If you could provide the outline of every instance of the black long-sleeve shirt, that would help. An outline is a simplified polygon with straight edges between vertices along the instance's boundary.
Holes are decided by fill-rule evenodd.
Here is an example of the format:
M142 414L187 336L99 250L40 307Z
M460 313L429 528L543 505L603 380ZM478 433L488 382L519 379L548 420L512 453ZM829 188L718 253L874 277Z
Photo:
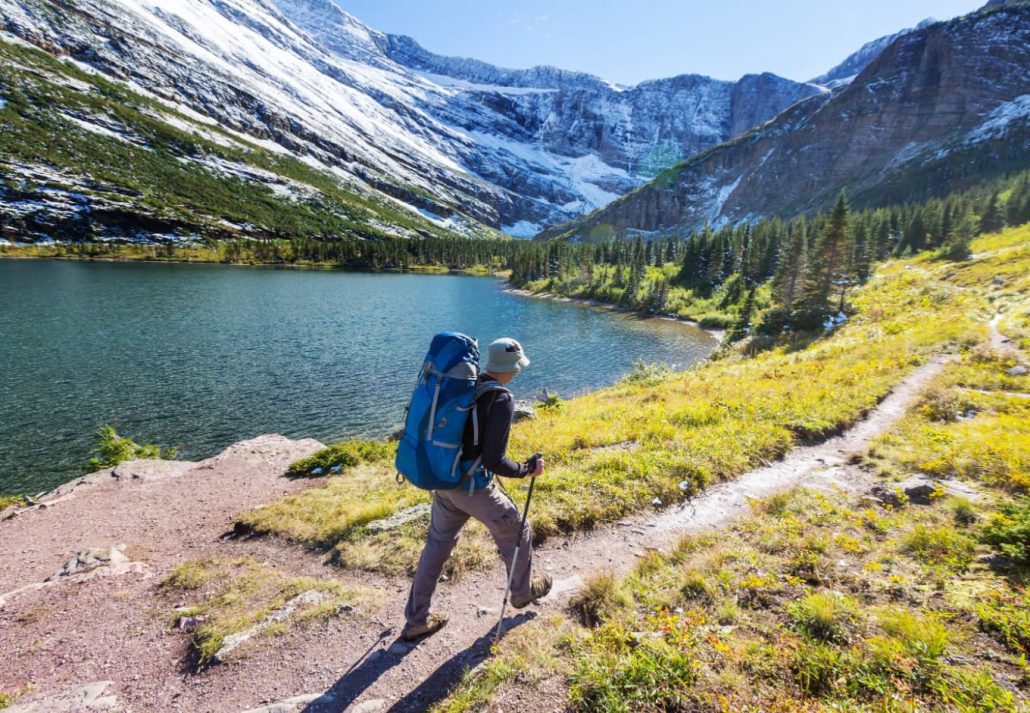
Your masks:
M481 455L483 467L497 475L507 477L524 477L530 473L529 465L518 463L508 458L506 454L511 426L514 420L514 400L510 392L497 390L483 393L477 401L477 416L479 424L479 447L474 446L474 434L471 413L464 430L462 460L471 460ZM496 381L488 376L482 375L479 382Z

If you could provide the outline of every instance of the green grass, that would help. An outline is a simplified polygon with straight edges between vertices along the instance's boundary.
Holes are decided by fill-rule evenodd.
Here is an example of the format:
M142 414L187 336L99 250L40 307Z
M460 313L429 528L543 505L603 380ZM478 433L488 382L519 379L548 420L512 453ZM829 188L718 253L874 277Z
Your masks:
M645 310L651 310L650 296L660 281L668 282L667 300L660 312L695 321L705 328L725 329L733 323L741 307L746 291L733 297L733 282L729 281L708 292L682 286L676 282L680 266L671 262L661 267L647 266L639 287L632 293L625 287L617 286L615 267L608 265L595 266L592 279L582 275L565 278L545 278L527 282L520 288L542 295L553 294L576 299L591 300ZM756 306L760 311L770 305L770 286L762 285L756 294Z
M536 539L590 528L651 507L655 497L667 504L678 502L714 483L729 479L783 455L798 443L835 434L866 414L911 370L941 350L961 351L979 343L987 336L984 324L992 306L976 291L955 285L955 267L923 258L886 264L869 284L854 294L855 316L831 337L813 342L787 342L752 357L730 351L724 358L680 373L638 369L617 385L543 410L537 419L514 425L509 451L516 459L544 449L550 469L538 482L532 521ZM257 533L278 534L311 546L338 552L337 563L392 572L412 570L426 530L412 526L385 538L366 531L368 523L427 500L425 494L408 486L398 486L390 459L357 465L342 476L239 517L240 525ZM525 484L511 483L508 487L521 502ZM979 270L988 271L994 260L988 256Z
M1012 653L1025 656L1030 654L1030 593L1025 589L1021 592L1014 592L999 588L986 593L983 601L975 606L974 610L980 627L1006 646Z
M18 698L25 695L33 690L34 686L28 686L13 690L10 689L0 692L0 710L8 708L14 704Z
M796 490L757 504L751 517L720 530L717 537L689 538L667 553L649 555L627 577L589 584L581 596L608 604L591 628L531 631L538 660L519 659L513 678L527 671L539 683L521 691L547 690L551 707L578 710L886 711L909 710L960 711L1017 711L1028 702L1024 690L1002 683L1022 680L1022 655L1030 631L1023 598L1004 575L974 560L961 579L940 578L903 544L915 531L953 527L953 504L944 500L871 514L857 496ZM484 710L504 692L476 675L463 683L464 690L478 690L474 705L458 696L447 701L442 710ZM791 573L795 554L822 550L834 565L816 585ZM489 665L504 671L517 659L504 640L496 648ZM972 504L982 517L992 509L990 501ZM781 541L769 548L770 537Z
M952 523L936 527L918 527L904 540L904 547L920 561L927 565L942 566L960 573L966 570L971 563L976 551L976 542L971 538L955 530Z
M190 643L197 665L202 667L210 663L228 636L245 631L300 594L310 591L319 592L325 598L319 603L301 608L292 617L269 628L262 636L283 632L291 625L308 623L335 616L341 605L365 607L373 600L371 591L360 587L346 586L336 580L289 576L266 564L246 557L233 559L211 559L186 561L170 573L160 585L163 590L176 593L176 599L186 597L189 602L186 609L173 611L170 622L176 626L182 617L198 617L203 619L191 635Z
M12 495L6 495L0 496L0 510L2 510L13 505L22 505L27 503L26 499L23 495L16 494Z
M564 677L569 671L569 664L565 657L551 646L558 639L567 647L576 637L576 632L566 618L555 615L520 626L507 632L504 638L504 656L491 656L480 668L468 671L456 685L448 698L433 707L434 713L462 713L466 711L483 710L492 698L504 695L507 691L529 692L556 678Z
M859 619L859 605L855 598L820 592L808 595L788 606L787 613L794 627L799 631L817 641L843 643L851 640L853 631Z
M555 634L541 628L533 631L549 663L520 662L520 667L545 680L549 705L576 710L871 711L1019 711L1030 705L1026 689L1030 622L1024 557L1029 507L1025 497L1026 421L1023 379L1006 374L1015 357L996 354L986 346L987 331L972 325L958 331L976 338L950 340L958 352L905 415L873 444L859 465L888 484L921 472L968 480L980 492L975 498L933 497L928 505L875 506L857 494L795 490L752 503L752 515L715 533L688 537L666 553L650 553L624 578L602 576L589 582L574 601L599 604L587 627ZM1030 234L1023 228L976 241L977 257L957 271L952 265L939 272L920 259L887 265L856 300L862 306L850 329L872 316L882 331L905 333L911 314L933 305L954 322L985 323L994 313L992 277L1006 260L1017 259L1026 273L1029 257L1021 247ZM724 369L739 369L742 363L733 360L650 382L651 400L669 403L668 389L687 378L711 400L726 398L712 386ZM744 399L765 387L752 373L736 381ZM447 710L482 710L498 699L504 689L480 696L475 705ZM512 656L502 640L490 662L502 668ZM827 350L844 332L790 355ZM692 427L713 421L710 413L697 408L689 421ZM1006 298L1011 305L1025 298L1029 286L1024 282ZM805 394L796 372L780 376ZM561 423L548 424L553 441L561 439ZM777 356L775 351L751 361L752 369ZM567 403L565 415L576 415L581 399ZM830 374L841 365L831 357L824 362ZM475 689L480 679L474 676L463 685ZM632 386L623 384L612 391L621 395ZM926 464L949 463L935 472ZM872 348L851 343L852 352Z
M1024 497L1016 501L1009 501L1001 503L997 511L992 514L983 529L982 538L998 551L1021 565L1030 566L1030 497Z
M609 571L601 571L588 578L579 592L570 600L569 607L585 625L596 626L604 619L609 618L621 609L633 606L633 595L624 587L615 574Z
M97 441L91 456L86 463L85 470L89 473L114 466L126 461L140 459L170 459L175 457L176 449L172 448L163 449L158 446L151 444L140 445L128 437L119 436L113 426L105 425L100 428L97 435Z
M316 453L309 457L292 463L288 469L288 474L295 477L328 474L333 468L348 469L362 463L386 462L392 459L395 448L394 444L380 441L354 440L335 444ZM320 473L314 472L321 469Z

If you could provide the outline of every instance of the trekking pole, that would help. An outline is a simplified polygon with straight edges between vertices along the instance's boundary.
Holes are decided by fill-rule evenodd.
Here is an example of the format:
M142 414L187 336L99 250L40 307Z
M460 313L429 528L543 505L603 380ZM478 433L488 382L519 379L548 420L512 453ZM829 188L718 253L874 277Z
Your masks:
M495 640L500 637L504 617L508 601L522 538L526 526L528 513L535 483L535 476L532 476L520 526L518 539L509 570L502 606L500 617L495 635ZM536 452L529 460L535 471L537 461L542 455Z

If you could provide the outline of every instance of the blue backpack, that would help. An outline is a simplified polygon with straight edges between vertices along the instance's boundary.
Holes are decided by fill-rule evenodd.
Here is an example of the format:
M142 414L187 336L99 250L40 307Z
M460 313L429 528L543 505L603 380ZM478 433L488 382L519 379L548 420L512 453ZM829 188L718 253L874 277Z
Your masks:
M463 434L468 417L472 419L474 445L479 446L479 420L476 403L480 396L491 391L508 391L505 387L492 381L476 385L479 372L479 350L475 339L456 332L441 332L434 337L424 361L407 410L404 430L398 445L395 463L398 473L417 487L428 490L449 489L467 486L470 493L489 484L493 475L481 467L481 458L462 461Z

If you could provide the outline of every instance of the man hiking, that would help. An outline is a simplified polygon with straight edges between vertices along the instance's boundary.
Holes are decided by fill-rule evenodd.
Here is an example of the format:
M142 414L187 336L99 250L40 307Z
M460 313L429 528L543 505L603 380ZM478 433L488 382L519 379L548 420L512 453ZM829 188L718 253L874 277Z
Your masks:
M540 475L544 469L543 458L537 458L522 464L510 460L506 454L510 429L514 419L514 399L507 389L484 389L476 402L477 420L467 419L463 435L462 461L480 459L481 467L490 475L486 487L470 489L460 485L454 489L434 491L429 531L413 581L405 611L406 625L401 634L402 640L413 641L438 632L447 622L447 616L430 613L430 603L444 564L457 542L463 526L471 516L483 523L492 535L511 577L511 603L514 608L522 608L545 596L551 589L552 581L549 575L531 575L531 549L530 527L521 528L520 514L516 506L493 482L492 475L517 478ZM503 386L510 382L530 362L515 339L501 338L489 344L487 365L479 378L480 384L491 381ZM478 425L479 444L477 448L474 430ZM511 561L517 548L519 561Z

